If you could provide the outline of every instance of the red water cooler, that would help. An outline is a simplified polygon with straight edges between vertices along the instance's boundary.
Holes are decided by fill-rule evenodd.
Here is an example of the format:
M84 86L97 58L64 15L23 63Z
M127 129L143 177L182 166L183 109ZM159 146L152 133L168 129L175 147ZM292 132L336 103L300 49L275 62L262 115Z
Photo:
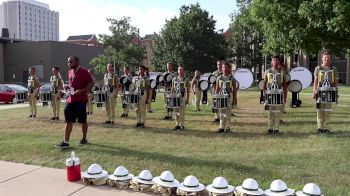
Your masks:
M72 182L77 181L81 179L80 163L80 159L77 157L75 157L75 154L73 150L71 153L71 157L66 159L66 163L67 179Z

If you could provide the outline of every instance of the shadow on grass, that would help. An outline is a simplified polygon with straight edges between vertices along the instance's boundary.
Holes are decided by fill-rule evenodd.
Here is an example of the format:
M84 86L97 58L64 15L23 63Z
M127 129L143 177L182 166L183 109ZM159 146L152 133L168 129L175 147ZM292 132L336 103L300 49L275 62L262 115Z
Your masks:
M128 157L135 157L139 159L146 160L154 161L154 160L165 163L167 162L178 166L185 167L197 166L198 167L208 167L229 168L233 168L238 171L240 171L244 173L249 172L247 173L255 174L259 173L260 175L269 176L273 173L267 170L260 170L256 167L249 166L238 163L213 160L208 160L196 159L192 157L180 157L169 154L164 154L153 152L148 152L136 150L120 147L112 146L101 144L90 143L91 146L95 146L99 148L82 149L82 150L93 151L100 153L102 152L106 154Z

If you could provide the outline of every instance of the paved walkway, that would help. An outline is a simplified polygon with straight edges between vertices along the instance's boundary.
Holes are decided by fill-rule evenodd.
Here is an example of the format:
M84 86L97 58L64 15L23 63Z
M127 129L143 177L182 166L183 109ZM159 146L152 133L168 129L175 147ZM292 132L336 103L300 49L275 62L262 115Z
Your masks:
M123 196L145 196L146 194L128 191L123 191L112 188L107 185L103 186L87 186L82 183L82 181L72 182L67 181L66 176L66 170L62 169L55 169L32 165L28 165L20 163L15 163L3 161L0 161L0 195L13 196L23 195L24 196L36 196L40 195L61 196L93 196L97 195L108 196L116 195Z

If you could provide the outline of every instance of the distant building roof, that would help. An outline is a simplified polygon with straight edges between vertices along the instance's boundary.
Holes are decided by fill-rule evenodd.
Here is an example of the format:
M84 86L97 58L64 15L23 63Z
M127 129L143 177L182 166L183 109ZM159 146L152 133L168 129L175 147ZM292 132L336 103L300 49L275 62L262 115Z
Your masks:
M91 38L95 35L94 34L90 34L88 35L83 35L69 36L67 40L67 41L80 40L84 40L89 41L87 40L93 39Z
M146 36L142 39L149 39L153 40L154 39L156 35L154 34L149 34L145 35Z

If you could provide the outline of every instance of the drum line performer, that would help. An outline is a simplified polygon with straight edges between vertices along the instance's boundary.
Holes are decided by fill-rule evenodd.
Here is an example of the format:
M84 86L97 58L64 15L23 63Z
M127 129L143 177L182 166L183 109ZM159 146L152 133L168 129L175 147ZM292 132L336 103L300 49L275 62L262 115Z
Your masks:
M108 63L107 66L107 72L104 76L104 84L103 88L108 90L108 99L105 103L106 111L106 121L102 124L114 124L115 117L115 113L116 107L115 108L116 103L116 99L118 95L119 85L118 78L117 74L114 73L114 68L112 63Z
M338 75L336 67L331 65L331 58L329 53L325 52L324 52L322 56L322 65L316 67L314 73L313 97L315 100L316 98L317 106L317 125L318 129L317 132L320 133L330 133L331 131L328 125L330 121L330 117L332 109L332 102L320 102L320 95L318 95L318 92L320 88L325 87L333 87L337 88L338 78L339 80ZM335 95L336 97L337 100L337 91Z
M54 74L50 77L50 81L52 85L52 97L51 104L53 112L53 117L50 119L53 120L59 120L60 108L60 103L63 87L63 81L60 74L59 69L58 67L53 67L52 70L52 74Z
M237 96L236 80L235 79L231 73L231 65L227 62L223 64L222 68L223 74L219 75L216 81L216 88L215 90L216 94L222 93L228 95L227 105L227 109L219 109L218 112L220 119L220 127L218 131L217 130L218 133L227 132L232 132L230 128L231 121L231 117L232 103L234 103Z
M166 112L166 114L163 119L166 120L171 120L172 118L172 114L173 110L172 108L168 108L166 107L167 99L167 94L171 91L172 85L172 80L171 82L167 82L166 79L166 77L164 77L164 92L165 90L164 96L164 100ZM167 72L166 72L162 75L170 74L174 76L172 77L176 77L176 74L173 70L173 64L169 62L167 64Z
M93 102L92 104L94 96L93 92L98 85L96 78L94 76L94 71L91 69L89 69L88 72L92 78L93 82L93 85L90 90L89 89L87 93L88 97L87 110L87 115L92 115L93 113Z
M279 61L279 57L277 56L273 56L271 62L271 68L267 69L264 74L264 84L263 88L265 92L268 90L272 90L273 86L280 90L282 89L283 91L283 95L286 95L287 93L286 76L285 72L278 67ZM268 108L268 128L267 133L270 134L275 133L279 133L279 126L281 118L282 106L283 102L281 105L269 105ZM286 100L286 96L283 96L283 101L285 104Z
M218 61L217 62L217 70L212 73L216 78L220 76L222 73L222 61L220 60ZM219 114L217 110L214 110L215 114L215 118L213 122L220 122L220 118ZM212 92L215 93L216 87L216 83L214 83L212 87Z
M178 69L178 76L173 79L171 91L174 93L178 91L180 94L181 92L182 102L183 104L178 108L174 108L176 125L173 130L185 130L184 122L185 120L185 114L186 106L187 106L189 102L190 92L190 86L189 81L185 76L185 70L183 66L179 66Z
M139 76L137 76L137 83L136 85L138 89L139 87L140 93L140 97L139 104L137 104L136 109L136 118L137 122L136 127L144 128L145 127L146 119L146 106L148 102L150 94L150 86L149 79L145 74L146 67L144 65L140 65L142 66L139 66Z
M199 82L201 74L199 70L195 70L195 74L192 80L191 84L191 88L193 93L195 97L195 111L199 112L200 110L201 112L200 105L201 100L202 92L199 87Z
M129 84L127 85L120 85L122 94L121 96L123 112L120 117L124 117L127 118L128 116L129 111L130 107L130 104L128 103L127 102L126 96L124 95L126 91L129 91ZM123 71L123 76L121 77L126 77L131 83L132 79L132 75L130 73L130 68L128 66L124 66Z
M30 116L29 114L28 118L36 118L37 114L37 100L40 86L39 79L36 75L36 69L33 67L29 67L28 87L28 100L30 107Z

